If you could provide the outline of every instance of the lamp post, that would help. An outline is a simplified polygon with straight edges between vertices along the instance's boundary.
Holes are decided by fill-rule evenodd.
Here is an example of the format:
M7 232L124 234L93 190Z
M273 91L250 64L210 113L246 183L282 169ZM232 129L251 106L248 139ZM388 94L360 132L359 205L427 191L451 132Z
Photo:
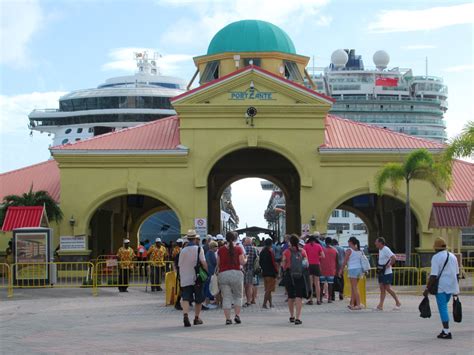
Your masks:
M74 227L76 223L76 221L73 215L72 214L70 220L69 218L69 223L71 227L72 232L72 236L74 236Z
M313 214L310 220L310 223L313 228L316 224L316 220L314 215Z

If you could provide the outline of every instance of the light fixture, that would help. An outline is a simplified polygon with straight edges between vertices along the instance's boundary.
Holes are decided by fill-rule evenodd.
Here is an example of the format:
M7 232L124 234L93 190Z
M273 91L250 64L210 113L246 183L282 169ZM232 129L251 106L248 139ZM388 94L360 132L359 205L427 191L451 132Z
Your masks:
M253 80L251 80L250 84L250 88L252 91L255 87Z
M316 220L314 215L312 215L310 222L311 226L312 226L314 227L316 223Z
M69 223L71 227L75 227L74 226L76 222L76 221L73 215L72 215L70 219L69 218Z
M235 62L235 67L238 69L240 65L240 55L234 55L233 58Z

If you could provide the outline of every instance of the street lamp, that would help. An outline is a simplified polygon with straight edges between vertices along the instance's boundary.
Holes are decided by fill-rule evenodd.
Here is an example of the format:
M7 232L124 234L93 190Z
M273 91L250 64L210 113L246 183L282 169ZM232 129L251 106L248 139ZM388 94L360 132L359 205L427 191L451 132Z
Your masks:
M73 215L72 214L70 220L69 218L69 223L71 227L72 231L72 235L74 236L74 227L76 223L76 221Z
M313 214L310 220L310 222L311 226L315 227L314 226L316 225L316 220L314 215Z

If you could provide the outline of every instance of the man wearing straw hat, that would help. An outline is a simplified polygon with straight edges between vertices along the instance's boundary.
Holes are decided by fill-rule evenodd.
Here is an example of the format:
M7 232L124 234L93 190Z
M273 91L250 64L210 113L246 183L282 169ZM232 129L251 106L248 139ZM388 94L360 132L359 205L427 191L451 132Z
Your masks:
M435 295L441 320L443 328L441 333L436 337L440 339L452 339L452 335L449 329L449 321L448 304L452 295L458 295L460 291L458 282L459 268L456 256L448 251L445 240L441 238L436 238L433 247L435 253L431 260L431 271L427 286L423 294L424 296L428 295L429 286L438 279L438 288L436 296Z
M203 324L202 320L199 317L201 310L203 301L205 300L204 289L204 285L196 284L196 267L198 264L198 259L203 268L207 271L207 265L203 249L199 245L199 241L200 239L195 230L189 230L185 238L189 241L188 245L181 250L178 263L180 279L181 295L182 299L181 303L183 310L183 322L185 327L190 327L191 323L188 315L190 303L195 301L195 317L193 323L195 325Z

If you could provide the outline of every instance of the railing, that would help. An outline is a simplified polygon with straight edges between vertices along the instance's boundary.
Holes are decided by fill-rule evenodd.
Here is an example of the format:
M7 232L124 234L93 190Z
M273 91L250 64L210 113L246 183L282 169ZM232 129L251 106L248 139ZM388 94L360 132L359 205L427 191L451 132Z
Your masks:
M397 293L404 294L411 294L420 295L422 292L422 285L426 285L427 275L425 271L420 271L421 269L414 267L392 267L393 275L393 280L392 287ZM377 272L375 267L369 270L369 271L366 277L367 281L367 294L376 294L380 292Z
M420 255L416 253L412 253L410 256L410 267L413 267L417 268L421 267L421 262ZM378 253L371 253L370 255L370 259L369 259L372 266L375 267L377 266L378 257ZM397 260L394 266L395 267L399 268L401 267L405 267L406 262L407 261Z

